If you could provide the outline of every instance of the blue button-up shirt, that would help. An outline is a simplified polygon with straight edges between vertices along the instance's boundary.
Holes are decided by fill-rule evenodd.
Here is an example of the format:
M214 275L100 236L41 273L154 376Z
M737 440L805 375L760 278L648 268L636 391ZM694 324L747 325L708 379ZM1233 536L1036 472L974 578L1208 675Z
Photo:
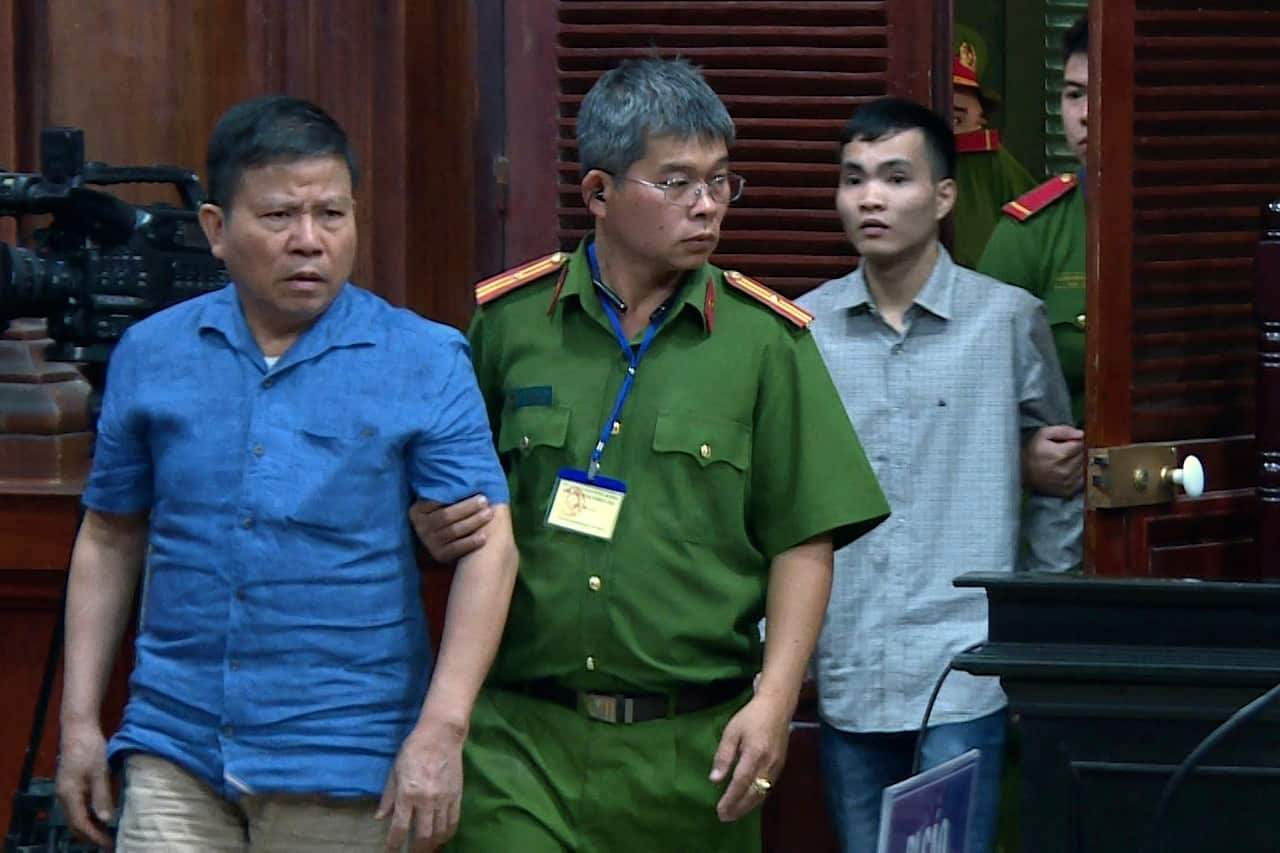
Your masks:
M402 740L417 719L429 676L431 659L406 508L414 496L450 503L477 492L500 504L509 499L463 336L348 284L318 321L269 369L245 321L233 287L177 305L129 329L112 356L86 507L110 513L150 512L150 530L136 660L124 722L110 743L111 758L140 750L171 759L228 796L274 790L360 797L380 793Z

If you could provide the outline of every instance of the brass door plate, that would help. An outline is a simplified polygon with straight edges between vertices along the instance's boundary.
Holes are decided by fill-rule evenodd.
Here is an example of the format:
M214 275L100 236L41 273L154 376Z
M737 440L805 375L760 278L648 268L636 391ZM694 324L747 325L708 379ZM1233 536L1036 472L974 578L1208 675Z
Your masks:
M1118 508L1169 503L1175 499L1175 490L1167 475L1178 467L1177 449L1174 445L1151 443L1088 450L1087 483L1087 501L1090 508Z

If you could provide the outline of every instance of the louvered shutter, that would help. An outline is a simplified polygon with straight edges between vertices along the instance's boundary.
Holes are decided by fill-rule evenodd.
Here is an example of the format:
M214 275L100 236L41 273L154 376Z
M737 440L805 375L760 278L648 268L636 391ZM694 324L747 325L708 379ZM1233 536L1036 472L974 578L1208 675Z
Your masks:
M539 187L518 200L511 214L538 216L551 200L554 230L537 225L532 233L518 224L509 245L514 261L524 254L526 242L545 234L542 245L527 254L574 246L591 224L580 198L573 123L583 95L601 74L627 57L682 56L703 68L708 81L725 101L739 131L732 167L747 178L746 195L730 210L715 263L744 271L791 296L848 270L855 263L834 209L839 131L857 104L893 92L929 101L929 67L936 16L929 0L889 2L736 2L711 0L695 3L634 0L541 0L529 4L535 11L515 11L518 33L508 35L510 113L552 106L557 117L554 153L539 141L523 139L524 129L537 123L530 115L510 134L513 189L520 180L535 180L538 165L554 172L559 181L550 197ZM539 103L530 77L550 81L556 94L555 104ZM552 40L554 50L528 47L529 38ZM550 79L541 71L552 58L555 71Z
M1078 170L1078 161L1066 142L1062 124L1061 109L1061 96L1063 72L1062 47L1063 35L1080 16L1086 14L1088 9L1088 0L1049 0L1045 4L1045 31L1043 88L1045 116L1044 160L1047 176Z
M1101 200L1090 208L1092 253L1089 297L1088 440L1092 447L1154 441L1171 442L1205 460L1209 490L1204 498L1164 507L1126 511L1090 511L1090 547L1099 573L1204 576L1247 576L1257 572L1254 486L1257 469L1253 440L1258 330L1253 314L1253 257L1261 229L1260 206L1280 195L1280 156L1276 149L1280 112L1280 9L1250 0L1221 0L1211 5L1185 0L1110 0L1095 7L1090 138L1094 156L1089 187Z

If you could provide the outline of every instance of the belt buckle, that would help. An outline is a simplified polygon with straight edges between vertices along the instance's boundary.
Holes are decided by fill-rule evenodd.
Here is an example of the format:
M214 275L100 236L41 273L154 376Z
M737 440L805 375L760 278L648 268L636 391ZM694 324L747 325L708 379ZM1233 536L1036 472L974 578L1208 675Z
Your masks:
M633 723L634 707L633 699L629 697L621 697L609 694L583 693L581 697L581 707L584 714L592 719L610 724ZM619 710L623 711L620 716Z

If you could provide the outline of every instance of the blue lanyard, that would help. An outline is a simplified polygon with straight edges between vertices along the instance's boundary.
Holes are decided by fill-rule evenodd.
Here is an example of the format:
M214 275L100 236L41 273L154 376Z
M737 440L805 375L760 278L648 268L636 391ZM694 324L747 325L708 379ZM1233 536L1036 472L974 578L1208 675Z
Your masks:
M613 424L617 422L626 399L634 383L640 361L649 347L661 325L666 309L665 305L655 311L638 350L633 349L622 327L619 317L611 304L606 299L601 299L601 304L612 325L622 351L629 361L628 369L609 418L603 426L599 440L592 452L587 472L589 478L594 478L598 472L602 455L612 434Z
M668 304L661 305L653 314L638 349L633 349L623 328L617 312L609 300L601 296L601 305L610 322L620 347L629 364L627 372L609 417L602 428L600 436L592 452L587 471L588 478L594 478L598 472L604 450L613 433L613 426L618 420L625 402L633 386L640 362L653 340L667 311ZM592 273L593 283L600 284L600 279L594 244L592 242L587 251Z

